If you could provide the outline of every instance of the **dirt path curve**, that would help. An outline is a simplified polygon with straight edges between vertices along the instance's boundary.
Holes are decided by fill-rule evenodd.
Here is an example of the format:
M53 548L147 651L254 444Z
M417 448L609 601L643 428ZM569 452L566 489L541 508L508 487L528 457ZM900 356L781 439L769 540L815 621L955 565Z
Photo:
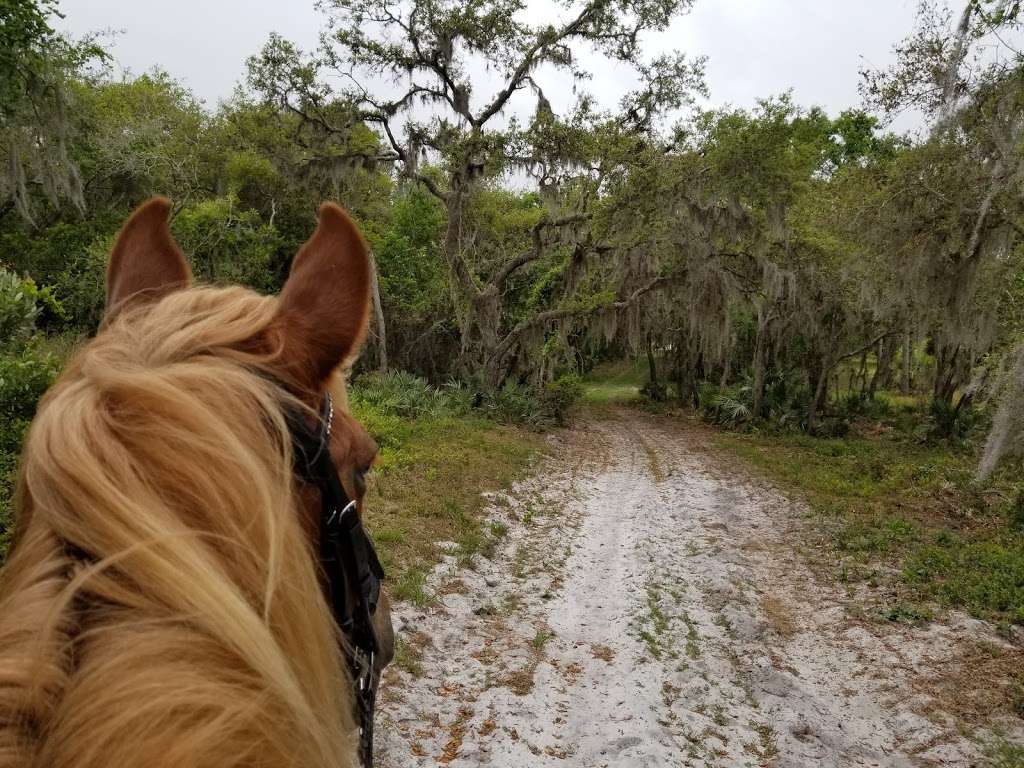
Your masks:
M395 670L386 682L379 737L382 766L612 766L864 766L975 765L979 751L921 682L945 665L962 642L1002 643L984 624L959 616L918 630L850 619L845 592L815 576L798 552L803 518L798 507L770 489L756 484L704 449L702 430L622 410L591 420L558 437L543 473L493 500L492 523L504 536L490 559L478 556L469 570L449 556L430 578L438 599L428 610L403 606L395 613L400 636L419 658L414 674Z

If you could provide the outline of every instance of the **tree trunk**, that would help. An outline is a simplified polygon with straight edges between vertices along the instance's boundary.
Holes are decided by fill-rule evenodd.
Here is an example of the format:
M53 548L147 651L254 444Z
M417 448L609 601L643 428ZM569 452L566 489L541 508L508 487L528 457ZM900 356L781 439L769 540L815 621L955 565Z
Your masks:
M955 393L960 383L959 369L963 368L960 357L961 349L959 345L951 349L949 345L941 344L937 339L935 344L936 352L936 364L935 379L933 387L933 398L951 404Z
M372 307L374 322L374 333L376 344L378 371L384 374L388 369L388 359L387 336L385 319L381 301L377 263L372 249L369 253L371 272Z
M826 361L822 361L820 371L818 374L814 394L809 405L807 413L807 433L813 433L816 428L819 414L823 410L827 397L828 383L831 372L831 367Z
M758 324L755 344L753 369L752 415L754 419L760 418L763 410L766 360L766 341L767 321L763 308L758 306Z
M911 333L909 329L904 334L902 349L902 364L901 393L909 396L911 388L912 345Z
M649 370L649 384L651 385L652 391L658 385L656 359L654 353L652 340L648 337L646 351Z
M869 396L873 399L880 387L886 389L891 386L892 372L892 363L894 351L892 343L889 339L881 339L878 344L876 350L876 369L869 386Z

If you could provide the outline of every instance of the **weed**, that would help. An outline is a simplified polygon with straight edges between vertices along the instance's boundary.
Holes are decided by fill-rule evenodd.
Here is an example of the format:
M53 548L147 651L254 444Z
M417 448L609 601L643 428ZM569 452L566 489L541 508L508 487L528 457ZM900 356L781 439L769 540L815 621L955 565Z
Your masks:
M404 639L400 636L396 636L395 643L393 664L399 669L416 678L422 676L423 672L423 668L421 663L422 657L422 651L418 648Z
M420 563L405 570L394 583L393 594L396 599L409 602L416 606L421 607L428 605L433 598L428 592L426 585L427 568Z
M533 648L538 651L542 651L549 640L553 638L554 635L548 630L538 629L534 637L532 643Z

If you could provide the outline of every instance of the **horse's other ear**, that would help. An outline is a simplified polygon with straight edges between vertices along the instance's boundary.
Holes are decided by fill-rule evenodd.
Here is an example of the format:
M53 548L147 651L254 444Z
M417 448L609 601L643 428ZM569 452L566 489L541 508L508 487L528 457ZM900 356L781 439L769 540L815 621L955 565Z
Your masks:
M279 298L279 325L283 334L281 354L289 374L299 388L308 392L317 391L336 368L355 353L366 332L370 305L371 276L368 247L355 224L342 208L330 201L320 206L318 226L313 235L299 250Z
M129 301L151 301L188 286L191 281L191 274L185 257L170 233L169 225L170 201L162 197L153 197L138 207L122 227L112 251L106 275L107 298L106 317L110 318Z

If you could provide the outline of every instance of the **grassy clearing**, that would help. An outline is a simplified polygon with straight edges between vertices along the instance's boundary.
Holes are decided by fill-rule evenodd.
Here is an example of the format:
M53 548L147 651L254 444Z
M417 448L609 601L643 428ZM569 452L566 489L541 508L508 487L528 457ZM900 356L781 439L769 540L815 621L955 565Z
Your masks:
M583 401L592 405L607 405L621 403L637 402L640 398L640 389L646 380L646 375L639 361L624 360L600 365L583 380Z
M367 521L397 599L423 605L433 599L426 587L426 576L440 555L436 542L455 542L455 554L463 565L471 565L476 555L487 554L507 532L500 526L485 526L480 515L485 504L482 492L508 488L528 467L539 452L543 441L536 433L475 416L449 412L434 401L429 409L397 411L377 399L362 399L358 384L353 388L351 400L352 412L376 439L381 449L367 495Z
M838 439L823 439L800 435L758 434L720 434L717 443L762 471L786 490L798 492L825 525L839 558L838 575L841 580L865 584L895 598L881 612L891 620L914 622L932 618L931 603L962 608L979 617L999 622L1024 624L1024 488L1020 465L1009 466L983 485L974 482L975 454L970 448L927 444L875 429Z

